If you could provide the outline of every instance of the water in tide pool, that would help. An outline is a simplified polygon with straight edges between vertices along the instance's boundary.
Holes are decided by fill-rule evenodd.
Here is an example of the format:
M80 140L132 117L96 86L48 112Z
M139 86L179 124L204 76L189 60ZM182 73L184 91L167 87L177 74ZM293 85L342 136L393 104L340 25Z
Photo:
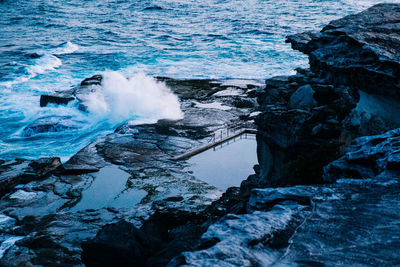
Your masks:
M180 0L138 1L120 0L100 1L54 0L21 1L2 0L0 4L0 159L25 158L36 158L46 156L62 156L64 160L97 137L113 130L117 125L129 120L144 119L154 120L164 117L179 117L179 103L171 96L170 107L161 110L150 108L157 105L151 102L166 89L149 77L156 75L178 78L264 79L273 75L290 74L294 68L307 65L307 59L291 49L284 41L286 35L308 30L318 29L329 21L364 9L383 0L208 0L198 1ZM67 89L89 76L106 70L113 71L106 74L110 85L117 88L108 88L111 94L92 99L89 103L89 113L81 112L74 106L39 108L39 99L41 94ZM23 129L40 118L58 120L61 124L48 133L29 132ZM144 98L149 109L137 112L127 99L133 95ZM132 92L141 90L146 92L137 94ZM121 74L131 78L126 80Z
M244 178L254 171L252 168L257 162L256 146L257 146L255 135L251 134L244 134L240 136L192 157L188 161L190 164L190 169L195 177L210 184L223 191L225 191L230 187L234 186L239 187Z

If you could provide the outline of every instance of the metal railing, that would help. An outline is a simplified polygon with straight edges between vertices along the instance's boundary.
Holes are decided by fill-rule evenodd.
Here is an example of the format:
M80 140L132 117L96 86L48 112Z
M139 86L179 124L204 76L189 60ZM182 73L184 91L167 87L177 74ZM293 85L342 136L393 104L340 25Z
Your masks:
M194 150L181 155L172 159L176 161L186 159L209 149L214 148L219 145L223 145L233 139L235 141L236 138L240 138L244 134L246 139L248 134L256 134L257 132L253 124L238 123L234 124L227 125L227 127L223 129L218 130L212 134L210 139L208 143Z

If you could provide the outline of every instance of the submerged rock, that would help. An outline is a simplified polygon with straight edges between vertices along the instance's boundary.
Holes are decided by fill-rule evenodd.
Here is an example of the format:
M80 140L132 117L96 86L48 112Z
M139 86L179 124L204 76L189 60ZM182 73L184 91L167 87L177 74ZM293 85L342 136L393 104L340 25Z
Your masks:
M78 121L73 120L73 116L46 116L37 119L24 128L22 132L22 136L26 137L30 137L38 134L56 132L60 132L70 130L74 130L78 129L82 127L82 123Z

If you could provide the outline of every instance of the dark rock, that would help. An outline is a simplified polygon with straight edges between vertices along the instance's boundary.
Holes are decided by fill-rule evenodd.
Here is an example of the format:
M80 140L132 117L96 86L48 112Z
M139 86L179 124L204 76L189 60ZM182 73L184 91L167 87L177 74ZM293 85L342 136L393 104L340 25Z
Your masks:
M400 4L378 4L360 13L330 22L320 33L303 33L288 37L287 42L292 43L292 47L309 55L311 70L328 81L336 85L344 85L371 93L390 96L400 99L400 59L399 55L400 37L399 29L400 25Z
M122 220L117 223L104 226L99 232L94 239L82 243L82 261L87 266L146 266L146 261L148 257L156 252L160 249L162 242L150 235L147 235L135 227L130 223Z
M68 90L61 91L57 91L53 94L45 95L41 95L40 102L40 107L46 107L49 103L61 105L60 104L66 105L74 100L78 101L77 105L79 109L83 111L87 111L87 107L83 103L86 97L91 93L97 90L97 87L101 86L101 84L103 77L102 75L96 75L85 79L80 83L80 85Z
M293 109L300 109L309 110L315 107L317 104L313 96L315 92L311 86L309 85L305 85L300 87L291 95L289 102L289 107Z
M214 221L229 213L235 213L239 214L245 212L246 199L241 198L240 189L236 187L229 187L223 194L220 198L212 203L205 211L209 218Z
M349 146L347 151L344 156L325 167L323 176L324 182L334 182L338 179L343 178L356 178L358 179L373 178L381 176L397 176L400 172L400 153L398 153L400 146L400 129L396 129L380 135L363 137L354 140L351 146Z
M210 95L214 94L216 92L215 89L222 83L217 81L204 79L200 80L177 80L165 77L154 77L159 81L163 82L170 88L171 88L174 93L178 94L181 100L193 99L200 100L205 100L209 99Z
M265 92L257 98L263 113L257 117L256 123L259 129L258 138L258 156L261 168L259 176L259 184L278 186L293 183L321 183L322 167L343 153L343 146L350 143L351 139L363 135L377 134L394 127L400 127L400 122L392 114L396 113L399 107L388 98L400 99L400 78L399 37L396 29L400 28L400 4L379 4L363 12L340 19L332 22L319 33L305 33L289 36L287 41L292 43L292 47L309 55L311 70L298 70L297 75L275 77L266 81ZM248 191L256 181L252 181L249 185L244 184L243 190ZM362 90L379 96L374 96L364 93Z
M117 223L104 226L99 232L94 239L82 243L83 252L82 259L86 266L98 266L103 264L108 265L115 262L119 266L166 266L170 260L185 250L191 250L198 244L198 240L205 229L202 225L206 218L199 217L195 214L173 209L168 210L158 211L147 220L140 229L125 221L121 221Z
M235 99L232 104L237 108L254 108L255 104L250 100L244 99L238 98L240 99Z
M159 6L151 6L147 7L143 10L147 11L162 10L163 10L163 8Z
M101 85L101 84L103 77L102 75L95 75L89 78L87 78L82 81L80 85L83 86L97 85Z
M149 258L147 262L147 266L167 266L172 259L180 254L181 252L193 250L197 245L199 239L206 229L201 225L202 224L189 222L184 225L176 227L169 232L169 240L170 240L164 248L154 255Z
M49 176L61 163L59 158L41 158L41 159L30 161L29 160L17 159L11 162L4 162L0 167L0 197L7 193L11 191L13 187L19 184L23 184Z
M46 105L50 103L59 104L63 104L65 105L74 100L75 98L71 96L50 95L41 95L40 100L40 106L43 107L48 106Z
M28 54L28 57L34 59L40 58L42 56L40 54L36 53L35 53Z

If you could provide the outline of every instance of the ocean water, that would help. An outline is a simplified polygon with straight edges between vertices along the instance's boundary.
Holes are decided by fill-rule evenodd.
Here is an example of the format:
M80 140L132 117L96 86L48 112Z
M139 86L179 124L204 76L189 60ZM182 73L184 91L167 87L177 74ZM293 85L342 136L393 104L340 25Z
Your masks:
M319 29L331 20L362 10L381 1L377 0L225 0L204 0L200 1L178 0L141 1L115 0L105 1L49 0L23 1L1 0L0 8L0 159L25 158L36 158L44 156L61 156L64 160L97 137L113 130L118 125L127 121L155 120L161 118L178 118L182 115L179 110L179 103L163 84L155 82L151 77L156 75L177 78L255 79L260 80L276 75L293 73L294 68L308 66L306 57L292 50L284 41L286 35L308 30ZM73 103L67 106L39 108L40 94L68 89L88 76L104 72L108 78L108 86L102 94L90 96L88 100L89 112L79 111ZM50 132L32 132L24 129L38 119L42 122L47 119L55 125ZM158 96L166 96L169 100L166 106L159 108Z

